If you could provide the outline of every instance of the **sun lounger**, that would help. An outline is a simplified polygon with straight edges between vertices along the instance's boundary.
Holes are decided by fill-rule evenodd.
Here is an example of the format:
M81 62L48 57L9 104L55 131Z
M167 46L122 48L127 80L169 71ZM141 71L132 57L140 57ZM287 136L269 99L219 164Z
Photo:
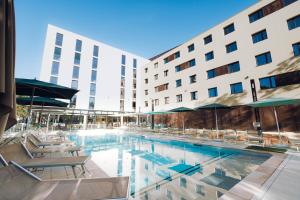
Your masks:
M0 168L0 199L11 200L30 200L34 199L53 200L63 200L67 199L78 200L83 199L87 200L98 199L128 199L128 193L129 177L94 178L92 179L78 179L56 180L42 180L12 160L9 166Z
M239 135L238 137L238 134L236 130L227 129L227 131L226 129L223 137L225 141L234 141L236 143L238 139Z
M66 153L71 153L74 157L74 153L76 153L77 156L79 156L79 152L81 149L81 147L71 146L57 146L49 147L39 148L39 147L31 138L27 138L25 144L27 148L30 152L31 154L36 155L41 155L46 154L59 152Z
M41 141L38 137L33 134L29 134L27 137L31 138L33 142L34 141L35 142L37 146L45 147L46 146L53 146L65 144L66 145L73 145L73 142L69 141L54 141L56 140L48 141Z
M291 148L296 148L297 152L298 151L300 150L300 138L299 134L297 134L293 132L284 132L284 134L288 139L289 144Z
M257 135L257 131L247 130L246 133L246 144L253 145L263 146L263 147L265 146L265 142L263 137L262 135L260 136Z
M89 157L85 156L67 157L44 158L33 158L29 151L23 143L19 142L20 143L11 144L1 148L0 150L0 154L3 156L6 161L10 161L13 160L17 162L21 165L26 168L39 169L37 168L59 167L71 167L74 175L77 178L78 175L76 173L75 167L80 166L81 166L82 169L81 174L85 173L85 164L89 158Z

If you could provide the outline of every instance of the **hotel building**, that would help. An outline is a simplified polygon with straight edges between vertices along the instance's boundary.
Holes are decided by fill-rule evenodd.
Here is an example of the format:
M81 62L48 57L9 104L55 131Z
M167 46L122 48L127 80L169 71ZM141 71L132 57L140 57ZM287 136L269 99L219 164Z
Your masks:
M143 102L142 107L144 112L151 111L154 105L154 111L165 111L182 106L192 108L211 103L218 103L236 107L227 111L221 111L220 123L222 128L234 127L244 129L251 128L255 117L253 110L242 105L252 102L256 99L260 100L268 98L300 98L300 0L262 0L223 22L176 47L150 59L152 61L145 65L142 71L142 96ZM300 109L296 106L287 106L278 108L280 125L285 130L300 130ZM214 113L202 115L207 111L197 113L192 112L186 116L187 127L199 127L212 123L210 128L214 128ZM275 130L276 127L272 110L268 108L259 110L264 130Z
M48 26L40 75L40 80L78 89L79 91L75 97L71 100L71 106L77 109L102 110L106 111L137 112L141 106L140 104L141 68L149 61L146 59L128 52L118 49L108 45L51 25Z

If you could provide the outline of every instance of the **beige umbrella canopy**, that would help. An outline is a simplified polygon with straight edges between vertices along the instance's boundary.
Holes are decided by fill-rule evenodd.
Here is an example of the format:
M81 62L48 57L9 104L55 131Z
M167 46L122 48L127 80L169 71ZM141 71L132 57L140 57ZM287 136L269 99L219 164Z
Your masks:
M0 138L5 130L6 130L12 126L16 123L15 84L15 22L14 7L13 0L2 0L0 3Z

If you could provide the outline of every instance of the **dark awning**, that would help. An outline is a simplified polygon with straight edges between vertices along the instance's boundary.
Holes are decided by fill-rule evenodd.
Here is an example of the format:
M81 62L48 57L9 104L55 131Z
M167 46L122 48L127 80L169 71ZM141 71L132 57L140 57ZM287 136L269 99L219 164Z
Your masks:
M195 111L193 109L185 107L180 107L173 109L169 110L169 112L186 112Z
M230 108L229 106L222 104L216 103L212 103L210 104L206 104L196 107L195 110L202 109L223 109Z
M33 105L47 106L60 107L67 107L68 105L68 103L54 99L42 97L34 97L32 103L33 101ZM18 105L31 105L31 98L29 97L18 97L16 100Z
M59 85L33 79L29 79L17 78L16 81L16 95L32 96L32 94L34 94L33 96L37 96L49 98L70 99L78 92L78 90L66 87Z

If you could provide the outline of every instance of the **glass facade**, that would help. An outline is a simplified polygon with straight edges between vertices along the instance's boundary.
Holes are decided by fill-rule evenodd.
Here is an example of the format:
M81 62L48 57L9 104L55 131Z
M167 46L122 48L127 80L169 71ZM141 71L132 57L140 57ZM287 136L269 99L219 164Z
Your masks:
M77 66L73 66L73 71L72 78L74 79L78 79L79 77L79 72L80 68Z
M53 61L52 64L51 75L55 75L58 76L59 72L59 62Z
M55 44L58 46L62 46L63 40L63 34L59 33L56 33L56 37Z
M232 73L240 71L240 66L239 62L233 62L235 63L228 64L228 69L229 73Z
M217 87L213 87L215 88L209 88L208 90L208 94L210 98L213 97L217 97L218 95Z
M260 88L263 89L277 88L276 87L276 81L275 76L270 76L272 77L267 77L259 79L260 84Z
M76 40L75 51L80 52L81 52L82 46L82 41L77 39L78 40Z
M98 57L99 51L99 47L95 45L94 44L93 51L93 55L94 57Z
M76 52L75 51L74 60L74 64L79 65L80 65L81 55L80 53Z
M78 80L72 80L71 84L71 88L76 89L78 89Z
M54 58L54 60L58 60L59 61L61 57L61 48L59 47L55 47L54 52L53 60Z
M97 71L93 70L92 69L91 78L91 82L96 82L97 78Z
M96 84L95 83L91 83L90 86L90 94L91 96L95 96L96 94Z
M97 69L98 63L98 58L94 57L93 56L92 63L92 67L93 69Z
M125 65L126 63L126 56L124 55L122 55L121 61L122 65Z
M256 61L257 66L259 66L267 64L272 62L272 60L271 53L269 52L264 53L256 56L255 55Z
M231 84L230 86L231 90L231 94L234 94L243 93L243 87L241 82L239 83Z

